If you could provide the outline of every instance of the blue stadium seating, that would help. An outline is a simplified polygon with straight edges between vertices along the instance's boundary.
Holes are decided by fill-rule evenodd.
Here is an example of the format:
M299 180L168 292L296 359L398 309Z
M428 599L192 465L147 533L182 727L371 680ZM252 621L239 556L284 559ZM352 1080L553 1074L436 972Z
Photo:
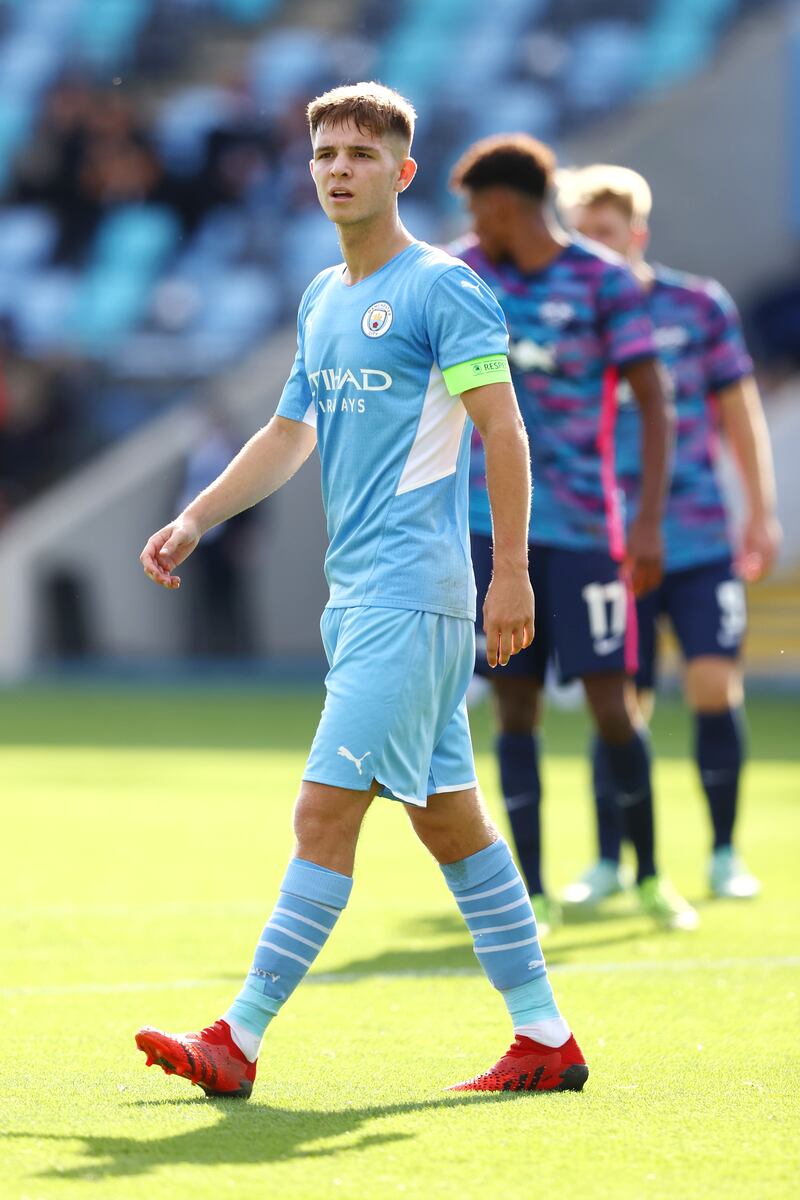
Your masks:
M119 65L133 56L137 36L149 14L152 0L104 0L100 3L90 0L85 5L80 15L76 32L79 55L92 67L96 69Z
M7 273L35 268L45 262L52 252L57 234L55 218L46 209L30 206L22 206L0 210L0 272Z
M153 284L177 242L178 220L167 208L127 206L110 215L100 229L91 261L81 281L72 327L79 344L90 352L103 352L110 349L143 312Z

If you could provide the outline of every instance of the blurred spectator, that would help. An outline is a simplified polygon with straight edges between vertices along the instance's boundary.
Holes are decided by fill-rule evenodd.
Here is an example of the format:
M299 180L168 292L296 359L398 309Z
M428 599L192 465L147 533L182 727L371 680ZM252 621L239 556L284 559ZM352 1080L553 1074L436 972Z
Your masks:
M66 466L64 452L69 440L71 416L58 373L40 363L27 359L19 352L12 327L6 322L0 331L0 521L17 505L33 496L56 479Z

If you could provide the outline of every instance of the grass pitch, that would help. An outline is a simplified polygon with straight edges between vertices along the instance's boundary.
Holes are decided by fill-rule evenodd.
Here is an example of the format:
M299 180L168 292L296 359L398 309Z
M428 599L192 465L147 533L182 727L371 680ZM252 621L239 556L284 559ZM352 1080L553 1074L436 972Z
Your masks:
M557 993L591 1065L591 1077L582 1095L451 1096L444 1086L490 1065L510 1041L506 1010L478 971L465 931L437 870L414 840L400 806L377 800L365 824L352 902L309 979L271 1028L251 1102L210 1101L184 1082L145 1068L132 1037L141 1023L192 1029L218 1016L238 988L291 848L289 811L321 702L317 693L32 691L0 694L4 868L0 884L2 1052L0 1197L40 1198L385 1197L579 1196L592 1198L789 1197L797 1184L798 993L800 986L798 859L800 780L797 702L760 700L749 704L752 757L745 780L741 843L765 886L762 899L741 905L705 899L707 822L688 756L689 722L677 705L662 705L655 723L660 859L673 880L702 910L697 933L658 933L621 897L600 918L570 923L544 944ZM589 861L592 843L583 715L552 714L546 727L546 853L551 886L558 888ZM492 809L500 814L488 714L478 709L475 725L479 772Z

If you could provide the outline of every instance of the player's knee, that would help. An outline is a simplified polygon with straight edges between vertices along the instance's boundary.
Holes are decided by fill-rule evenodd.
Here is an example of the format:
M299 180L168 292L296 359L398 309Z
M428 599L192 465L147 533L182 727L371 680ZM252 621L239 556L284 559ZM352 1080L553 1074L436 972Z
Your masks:
M406 810L416 834L434 858L440 863L450 863L462 860L479 850L498 836L480 800L473 791L459 794L446 794L440 797L433 797L426 808L407 805Z
M352 797L336 788L336 796L302 790L297 800L294 813L294 827L298 856L317 862L324 862L341 847L355 845L363 818L370 801L369 793L353 793Z
M595 720L598 732L602 739L612 744L622 744L630 740L634 733L634 726L627 708L623 703L609 703L595 707L594 712Z
M505 686L507 681L503 681L494 689L500 732L508 734L533 734L538 727L540 714L540 705L538 689L515 686L509 687ZM515 685L524 681L513 681Z
M687 700L691 708L697 712L713 712L740 706L743 702L743 686L741 672L736 660L720 656L707 656L691 660L687 665L685 683Z

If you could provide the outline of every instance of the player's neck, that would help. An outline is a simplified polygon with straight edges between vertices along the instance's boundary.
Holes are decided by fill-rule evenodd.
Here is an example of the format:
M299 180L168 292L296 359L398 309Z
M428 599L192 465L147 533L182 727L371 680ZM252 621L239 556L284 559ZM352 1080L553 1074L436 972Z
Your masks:
M508 237L508 248L509 256L520 271L524 273L534 273L545 268L558 257L570 243L569 235L547 216L545 211L533 213L527 220L515 225Z
M655 282L655 273L653 267L642 258L640 258L630 261L631 268L634 274L645 291L649 291L653 286Z
M353 285L373 274L408 246L415 240L403 226L396 211L387 216L350 226L337 226L338 234L346 269L344 280L347 285Z

